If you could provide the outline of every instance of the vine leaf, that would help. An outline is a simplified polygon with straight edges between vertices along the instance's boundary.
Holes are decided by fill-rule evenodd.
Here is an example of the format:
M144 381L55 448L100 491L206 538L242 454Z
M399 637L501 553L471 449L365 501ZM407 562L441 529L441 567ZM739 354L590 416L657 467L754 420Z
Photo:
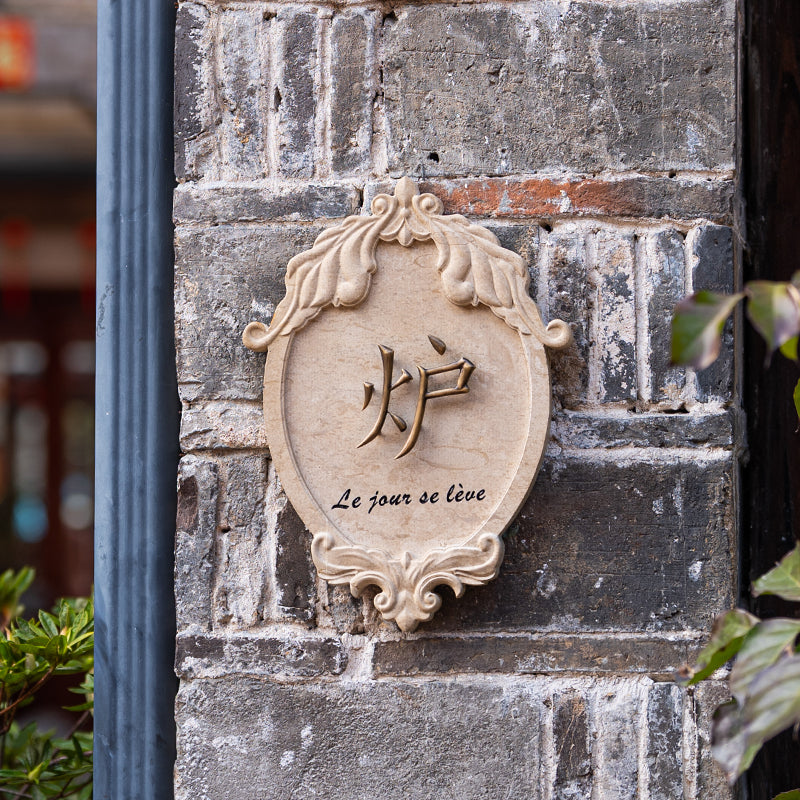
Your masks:
M741 704L734 700L720 706L714 714L712 729L712 753L732 781L744 772L751 764L762 744L788 727L800 722L800 695L797 691L797 686L800 681L800 657L791 655L760 671L751 684L749 693Z
M685 666L679 671L678 678L680 683L685 686L693 685L705 679L726 663L739 652L746 635L759 622L758 618L741 609L735 609L718 616L715 620L709 642L699 655L694 667Z
M797 415L800 420L800 380L799 378L793 392L793 399Z
M796 544L793 550L788 553L775 567L753 583L753 596L766 595L776 595L786 600L793 601L800 601L800 545Z
M800 621L791 619L777 618L761 622L751 629L745 637L731 672L729 683L730 690L736 700L743 702L749 692L751 684L759 672L775 663L784 652L792 649L796 638L800 632Z
M794 361L798 361L798 336L794 336L782 344L779 349L782 354L787 358Z
M748 296L747 315L754 327L765 340L770 354L800 333L800 292L797 287L790 283L766 281L752 281L747 284L746 292Z
M676 306L672 326L672 340L671 355L673 363L691 366L697 369L705 369L718 357L721 343L720 338L726 320L744 294L725 295L703 290L685 298Z

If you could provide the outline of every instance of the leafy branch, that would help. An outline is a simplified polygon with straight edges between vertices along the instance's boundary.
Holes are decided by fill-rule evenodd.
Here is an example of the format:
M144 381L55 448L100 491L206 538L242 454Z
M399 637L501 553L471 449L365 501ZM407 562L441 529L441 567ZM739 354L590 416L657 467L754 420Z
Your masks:
M26 620L21 618L20 597L33 578L33 570L25 569L17 573L8 571L0 575L0 610L3 626L0 642L0 800L15 798L87 800L92 796L92 733L81 730L93 709L93 671L94 617L92 599L61 599L51 612L40 611L37 618ZM22 727L16 720L17 713L34 701L36 693L52 678L61 675L83 675L83 682L69 690L82 696L82 702L65 710L80 713L66 737L58 737L52 732L41 732L34 721Z
M800 272L796 272L790 282L752 281L746 284L743 292L731 295L720 294L703 290L689 296L676 305L672 328L672 359L674 363L690 366L700 370L709 366L719 355L723 328L728 318L740 301L744 300L748 319L767 345L769 359L776 350L791 361L798 362L798 336L800 332ZM795 409L800 417L800 379L794 390Z
M800 647L796 644L800 630L800 620L781 618L762 620L742 609L733 609L715 619L710 639L693 667L683 667L678 680L688 686L702 681L735 658L728 681L732 699L716 708L712 724L712 753L732 783L746 771L764 743L782 731L800 723ZM731 296L702 290L686 298L676 306L672 330L672 362L703 370L719 356L723 327L738 303L745 300L747 318L766 343L768 363L776 350L793 362L798 363L798 337L800 333L800 275L798 271L789 282L752 281L746 284L743 292ZM775 595L789 601L800 602L800 543L771 570L753 583L752 595ZM800 800L800 789L779 794L774 800ZM799 379L792 394L795 409L800 419L800 383Z

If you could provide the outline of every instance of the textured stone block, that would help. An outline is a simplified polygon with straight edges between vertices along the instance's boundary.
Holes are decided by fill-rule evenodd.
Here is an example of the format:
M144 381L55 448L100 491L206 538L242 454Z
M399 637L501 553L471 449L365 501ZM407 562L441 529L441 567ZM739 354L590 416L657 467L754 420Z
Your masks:
M653 684L648 694L647 718L648 740L647 754L649 795L652 800L676 800L683 797L683 701L685 693L683 689L671 682Z
M443 201L445 213L460 213L472 216L485 216L509 218L571 218L590 215L594 216L688 220L702 218L723 222L731 220L734 191L734 181L684 178L664 178L637 176L611 179L591 178L466 178L458 180L434 179L421 182L421 190L433 193Z
M733 603L734 576L730 549L734 547L735 513L731 498L733 461L674 461L650 462L628 459L581 460L576 457L557 461L546 460L529 499L505 535L506 553L499 577L486 587L468 588L462 598L454 602L449 590L443 590L443 608L421 631L484 630L488 628L570 631L592 630L651 631L709 630L713 616Z
M203 164L213 151L213 144L210 140L209 131L210 113L206 87L204 64L207 60L210 47L209 11L201 5L193 3L182 3L178 8L176 20L174 102L175 173L178 180L198 177L203 171Z
M230 456L219 463L220 486L218 520L219 530L216 543L215 583L213 597L214 627L250 628L269 618L272 565L272 554L269 538L266 534L265 501L268 459L262 455Z
M178 228L176 232L176 341L179 390L183 401L227 399L261 400L264 363L264 356L247 350L242 343L242 331L251 320L268 321L285 291L284 280L286 264L293 255L310 247L320 230L317 226L260 226L223 226L207 228Z
M574 690L570 690L557 694L554 699L553 747L557 755L556 776L553 796L554 800L583 800L591 795L593 771L589 733L589 717L586 698Z
M643 708L646 702L647 686L642 684L634 685L621 681L598 686L595 698L594 720L598 758L603 767L597 773L595 788L596 796L608 800L635 800L638 796L638 750L636 746Z
M734 289L734 274L733 232L731 228L709 224L694 231L690 241L693 255L693 287L696 292L702 289L723 293L731 293ZM732 398L734 383L734 352L733 323L728 321L723 331L719 358L708 368L697 373L698 399L705 401L713 399L728 401Z
M351 186L308 184L300 186L273 188L262 184L246 185L238 184L221 185L211 188L199 187L195 184L185 184L177 188L174 198L174 219L177 224L198 222L216 224L243 222L314 221L318 219L343 217L356 212L359 206L360 198L358 190Z
M551 425L551 441L563 447L584 449L634 447L640 448L705 447L710 446L731 449L734 442L735 411L716 413L637 413L632 411L604 409L605 413L593 413L577 411L564 411L556 414Z
M567 6L545 0L516 6L489 5L453 7L436 4L398 9L396 23L384 27L385 100L389 139L390 168L412 172L421 162L445 175L494 175L564 168L579 172L606 169L733 169L735 130L735 24L733 3L700 2L664 5L573 3Z
M671 324L675 305L685 294L685 274L684 237L674 229L655 233L645 244L646 257L640 261L639 268L644 272L649 294L647 311L648 329L649 399L658 402L663 402L677 407L682 403L685 374L683 368L672 366L670 362L671 352Z
M607 229L598 232L594 238L595 260L594 280L597 289L596 308L592 333L594 344L594 381L588 392L602 402L617 401L635 401L638 393L636 350L637 337L634 281L635 261L635 243L633 234Z
M376 642L373 659L375 676L395 675L404 676L444 673L503 673L532 674L546 672L567 672L596 674L643 673L670 677L681 666L691 660L697 649L695 640L672 636L668 638L650 635L615 637L613 633L598 635L564 635L553 633L529 636L509 635L497 636L488 633L481 635L450 637L423 637L407 640Z
M377 15L368 11L342 15L338 14L333 17L331 35L331 119L330 142L333 171L340 174L354 174L369 170L371 154L373 115L373 104L379 89L374 61L374 31Z
M713 714L717 706L729 700L731 695L725 682L719 681L704 681L694 688L694 702L697 721L697 790L696 795L698 799L713 798L721 800L733 800L740 797L736 788L728 785L721 767L714 761L710 748L710 731Z
M571 407L586 400L589 379L590 337L589 329L591 308L595 302L594 291L588 279L586 255L586 232L581 228L571 224L557 225L552 231L543 236L543 247L542 268L547 277L549 292L547 308L549 317L564 320L569 324L573 334L573 342L567 349L551 355L552 378L554 395L562 407Z
M178 476L178 495L175 556L175 589L177 629L209 630L211 626L211 602L214 562L214 550L217 522L218 473L216 464L189 455L180 461Z
M315 618L316 576L311 556L311 537L295 510L288 501L284 501L282 508L277 511L275 523L276 549L276 567L277 603L280 613L299 621L310 622Z
M232 636L192 635L179 635L176 644L176 673L184 679L199 678L216 678L226 675L245 675L276 676L280 678L308 678L341 674L347 663L347 655L340 640L328 638L301 638L293 631L287 631L286 639L269 636L239 635Z
M177 702L178 748L176 800L205 800L241 797L243 792L260 800L285 800L289 798L347 798L351 800L499 800L540 796L540 727L545 693L542 683L514 682L495 687L482 682L386 682L277 685L244 677L183 682Z
M224 179L257 178L267 174L266 151L266 134L269 78L268 49L261 45L267 41L265 34L268 23L264 21L262 11L257 8L229 9L218 15L215 35L217 55L216 90L215 96L220 121L216 131L217 145L220 149L219 170Z
M211 450L218 451L242 449L259 449L266 450L267 444L264 428L263 407L257 402L212 402L184 405L181 415L180 440L181 449L185 452L196 450Z
M277 117L277 144L279 173L287 177L308 178L314 174L315 123L316 96L315 91L315 75L317 67L318 33L318 19L316 13L279 7L277 17L270 22L277 33L276 39L279 55L280 72L273 89L273 110Z

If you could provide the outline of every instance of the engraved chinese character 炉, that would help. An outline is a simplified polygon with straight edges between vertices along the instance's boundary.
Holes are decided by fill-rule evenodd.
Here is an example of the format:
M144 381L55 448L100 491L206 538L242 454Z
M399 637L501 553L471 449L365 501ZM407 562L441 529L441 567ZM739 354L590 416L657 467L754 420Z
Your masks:
M469 393L469 380L476 367L470 360L462 356L458 361L439 367L428 368L417 365L420 385L417 404L414 417L408 437L403 447L395 458L401 458L412 450L419 437L428 401L437 398ZM400 431L404 432L408 426L404 419L389 409L390 397L395 390L407 383L414 381L412 375L403 368L399 377L393 381L394 369L394 351L388 347L379 345L383 369L383 379L381 401L377 420L370 431L358 447L365 445L377 437L381 432L387 417L390 417ZM458 371L455 385L447 388L430 390L429 383L432 376L443 374ZM443 355L447 348L446 344L438 338L429 334L428 339L438 354ZM363 411L370 404L374 391L374 384L365 381Z

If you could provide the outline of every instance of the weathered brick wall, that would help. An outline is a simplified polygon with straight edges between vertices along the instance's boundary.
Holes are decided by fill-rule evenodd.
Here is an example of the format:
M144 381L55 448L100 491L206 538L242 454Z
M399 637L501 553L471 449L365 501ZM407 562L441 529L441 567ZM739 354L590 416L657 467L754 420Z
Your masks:
M732 355L700 375L669 366L670 308L692 286L729 290L734 280L736 9L731 0L469 3L458 5L287 4L198 0L179 4L176 59L176 311L179 380L183 407L177 543L178 798L328 798L406 800L487 798L709 800L730 796L708 753L707 716L725 689L716 682L690 694L673 686L671 672L695 653L715 614L735 600L737 415ZM243 348L240 332L251 319L267 320L282 295L285 264L333 220L368 210L370 198L404 173L418 178L453 211L481 220L527 261L544 318L562 317L574 328L575 346L555 356L552 440L533 494L506 535L507 551L499 579L455 601L446 589L442 611L410 636L379 620L370 601L317 581L309 553L309 536L282 493L262 432L261 389L264 358Z

